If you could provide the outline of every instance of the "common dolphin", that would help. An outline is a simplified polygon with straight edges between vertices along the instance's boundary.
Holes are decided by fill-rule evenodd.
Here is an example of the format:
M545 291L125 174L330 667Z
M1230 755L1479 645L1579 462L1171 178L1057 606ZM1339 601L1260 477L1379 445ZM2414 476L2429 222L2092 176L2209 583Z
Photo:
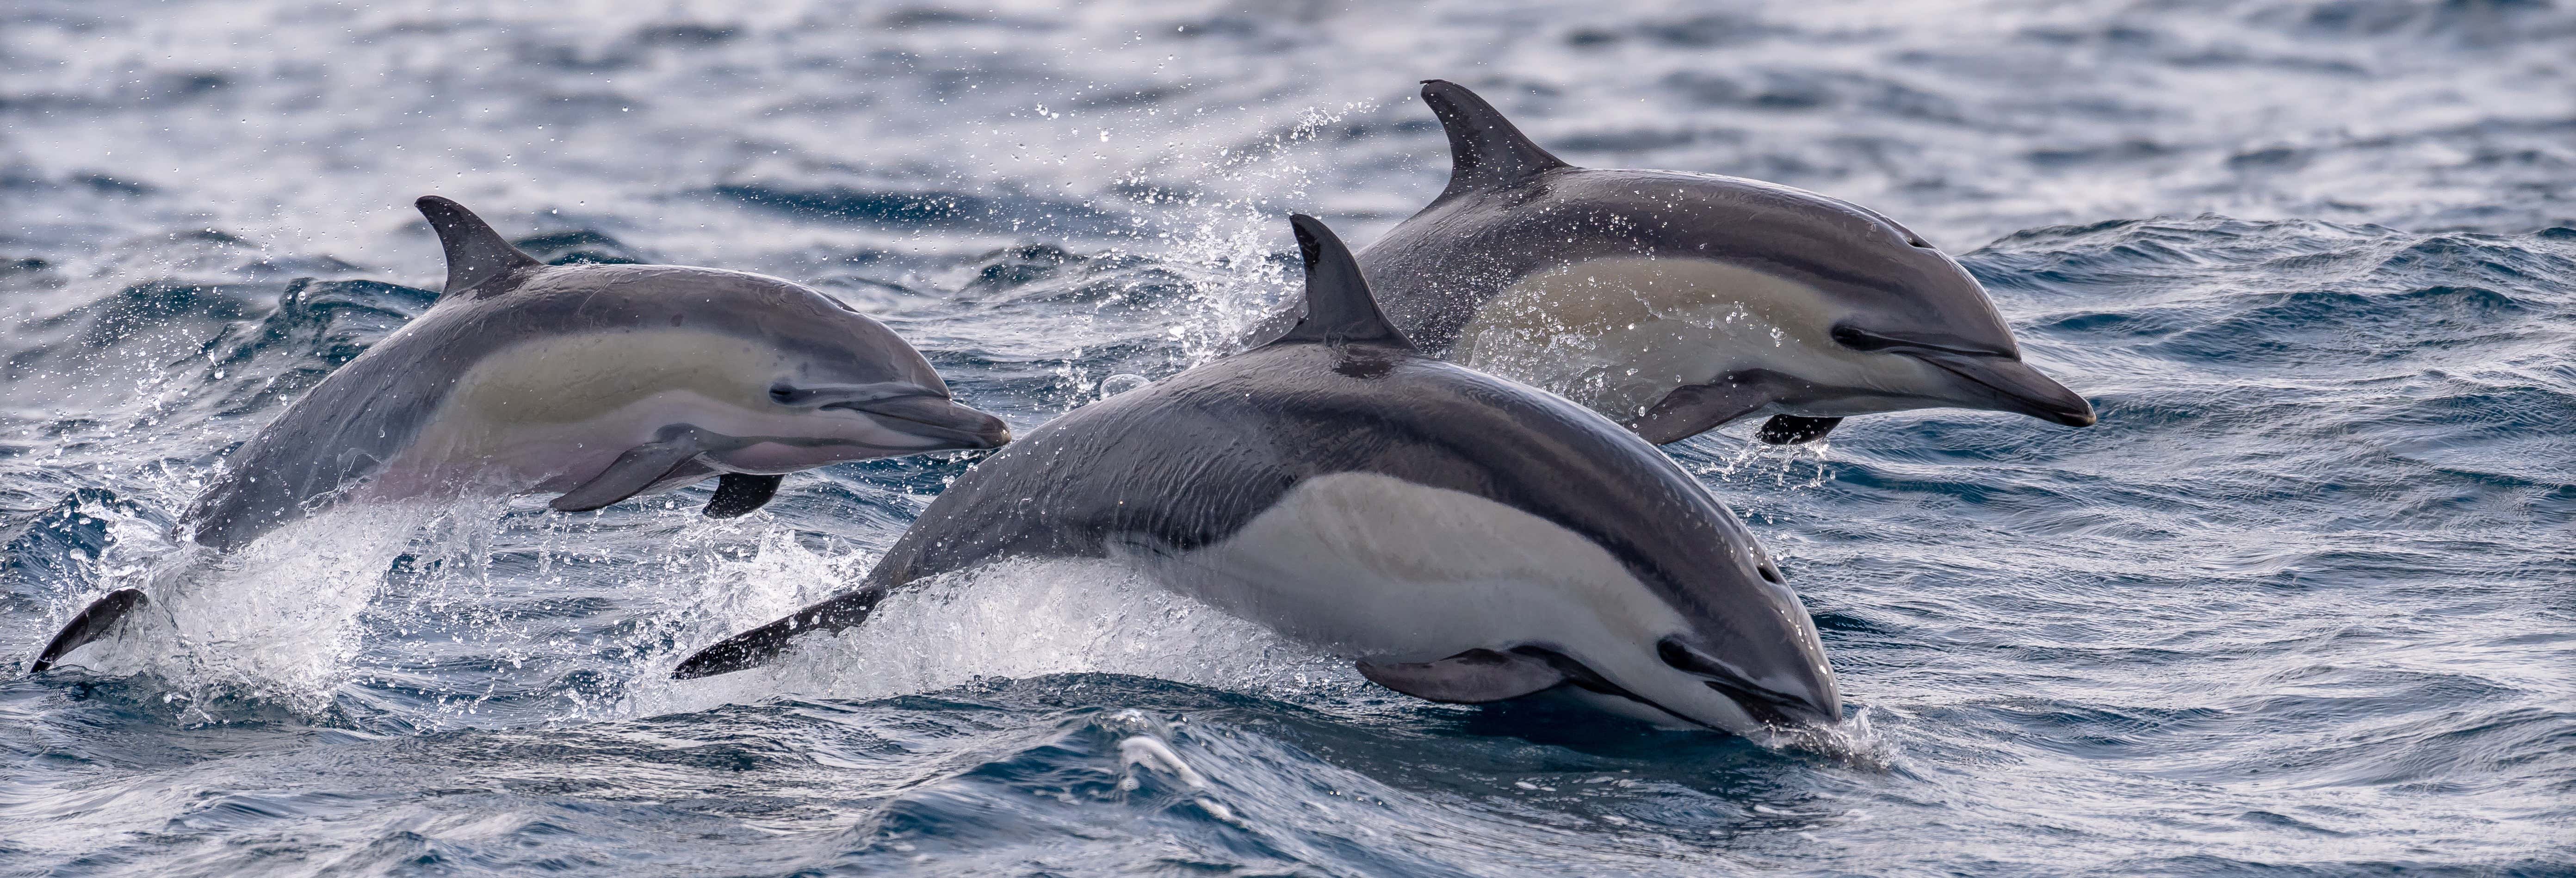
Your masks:
M1060 416L958 478L888 552L859 588L698 652L673 671L685 680L767 663L805 632L855 627L893 588L1010 557L1100 557L1131 564L1163 586L1354 660L1368 680L1437 702L1489 702L1556 688L1623 715L1737 731L1839 720L1839 692L1809 615L1746 528L1703 487L1634 433L1567 399L1419 353L1373 304L1359 264L1321 222L1292 217L1307 271L1306 316L1279 340Z
M1865 208L1812 192L1743 178L1669 171L1577 168L1537 146L1481 97L1454 83L1429 79L1420 92L1446 129L1453 158L1452 178L1438 198L1358 254L1389 317L1421 350L1566 394L1630 426L1654 443L1674 442L1750 415L1773 414L1759 435L1775 444L1819 439L1845 416L1942 406L2016 412L2070 426L2090 426L2096 417L2086 400L2023 362L2016 342L1978 282L1947 255L1898 223Z
M696 267L620 264L546 265L514 247L481 219L450 199L428 195L415 203L440 238L448 268L444 291L428 311L327 376L238 450L187 510L181 525L195 542L225 552L336 503L556 491L555 510L583 511L721 476L704 514L723 518L747 513L768 502L785 474L837 462L941 450L999 448L1010 436L1000 419L957 403L927 359L888 328L809 287L763 275ZM108 630L144 596L126 588L79 613L30 666L31 673Z

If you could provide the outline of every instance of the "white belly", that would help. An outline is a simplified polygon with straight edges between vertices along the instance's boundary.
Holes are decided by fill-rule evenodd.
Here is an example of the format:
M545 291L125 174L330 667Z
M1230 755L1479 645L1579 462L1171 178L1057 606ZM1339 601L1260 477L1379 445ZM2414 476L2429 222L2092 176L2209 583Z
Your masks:
M1759 726L1739 706L1660 662L1654 644L1691 626L1599 544L1540 517L1481 497L1374 474L1342 473L1309 479L1224 541L1189 552L1130 557L1164 586L1343 657L1378 662L1428 662L1467 651L1537 644L1566 655L1622 688L1697 722L1740 731ZM1669 722L1667 713L1602 695L1586 703L1627 705L1610 711Z
M1686 627L1683 620L1602 547L1549 521L1491 500L1375 474L1345 473L1309 479L1225 541L1144 565L1160 580L1179 591L1303 641L1355 658L1405 662L1437 660L1471 649L1542 643L1589 661L1624 653L1647 654L1654 639Z

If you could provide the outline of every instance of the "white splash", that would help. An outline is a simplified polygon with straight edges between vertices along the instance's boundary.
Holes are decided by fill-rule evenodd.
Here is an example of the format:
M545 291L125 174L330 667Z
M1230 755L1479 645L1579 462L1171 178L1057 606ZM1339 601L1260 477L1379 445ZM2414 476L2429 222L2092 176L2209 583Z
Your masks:
M111 588L140 587L151 602L136 611L116 636L72 653L84 667L113 675L151 674L170 687L164 698L202 704L222 695L276 701L303 715L318 715L330 707L333 690L344 681L363 634L360 615L381 591L385 576L419 527L440 517L440 510L414 505L390 504L338 509L329 514L293 522L232 553L220 554L191 544L177 547L148 565L105 583Z
M1099 397L1105 399L1147 386L1152 382L1144 376L1125 373L1111 375L1101 380L1098 389Z
M807 635L771 665L700 681L640 683L632 707L646 713L702 709L713 704L758 700L779 695L864 699L937 691L992 678L1022 679L1068 673L1119 673L1283 698L1366 683L1340 661L1253 624L1173 594L1112 561L1047 559L1007 561L926 581L886 598L863 625L836 633ZM701 625L691 648L788 613L802 603L777 602L765 613ZM829 593L799 596L818 600Z
M1147 378L1163 378L1241 350L1256 328L1288 306L1303 286L1298 272L1273 259L1290 240L1285 220L1290 206L1306 204L1325 160L1322 137L1352 116L1375 109L1374 102L1352 102L1334 108L1308 107L1277 133L1251 145L1207 147L1178 145L1146 163L1152 174L1171 172L1195 187L1185 194L1157 190L1142 196L1142 203L1162 208L1129 233L1136 243L1105 255L1133 252L1189 279L1193 292L1154 314L1154 345L1164 353L1163 361L1145 369ZM1081 361L1085 353L1077 347L1054 372L1066 397L1076 406L1113 395ZM1151 186L1154 176L1142 170L1120 182L1132 186Z
M1143 769L1170 775L1193 792L1204 791L1208 785L1206 778L1188 764L1164 741L1151 735L1138 734L1124 739L1118 744L1122 764L1130 769ZM1120 789L1132 791L1141 787L1141 780L1131 772L1119 785Z
M1821 755L1848 766L1878 772L1893 771L1901 765L1902 755L1895 740L1873 728L1871 710L1864 705L1842 723L1829 727L1806 726L1754 736L1753 740L1772 749L1803 750Z
M1749 433L1739 439L1739 448L1722 459L1707 464L1683 464L1692 475L1707 479L1738 484L1768 477L1776 489L1807 490L1819 488L1834 479L1834 473L1829 466L1831 447L1829 438L1784 446L1760 442ZM1797 474L1800 469L1806 470L1804 475Z

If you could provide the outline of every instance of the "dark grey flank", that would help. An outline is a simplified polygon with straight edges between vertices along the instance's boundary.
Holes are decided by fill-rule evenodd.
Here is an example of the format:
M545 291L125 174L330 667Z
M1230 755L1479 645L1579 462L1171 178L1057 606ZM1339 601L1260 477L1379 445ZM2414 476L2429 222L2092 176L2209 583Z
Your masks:
M1453 178L1435 201L1357 254L1388 317L1424 352L1444 356L1484 305L1524 277L1591 259L1611 257L1698 259L1730 263L1811 284L1855 314L1830 330L1832 339L1849 347L1915 355L1994 390L1985 406L2075 426L2091 425L2095 417L2085 400L2021 363L2017 343L1979 284L1948 256L1896 222L1862 207L1812 192L1743 178L1666 171L1577 168L1538 147L1481 97L1454 83L1430 79L1420 92L1446 129L1453 156ZM1657 443L1677 441L1769 407L1787 411L1763 432L1775 443L1820 438L1840 418L1800 417L1798 407L1859 389L1819 386L1797 375L1757 370L1678 390L1646 414L1612 413ZM1922 400L1921 406L1957 405L1955 401Z
M805 632L858 626L891 590L933 576L1013 557L1101 558L1132 551L1179 553L1224 541L1306 479L1338 473L1372 473L1485 498L1543 518L1601 545L1692 623L1690 631L1653 646L1674 666L1692 665L1756 716L1804 719L1839 716L1833 682L1815 678L1822 657L1782 645L1778 618L1806 615L1744 525L1659 451L1625 429L1568 400L1421 354L1380 314L1347 250L1318 221L1295 217L1308 271L1306 316L1279 340L1060 416L977 465L938 496L857 589L705 649L677 666L675 678L703 677L765 664ZM1625 695L1547 643L1498 643L1438 663L1361 666L1373 680L1411 694L1446 701L1489 701L1562 684Z
M481 219L449 199L427 195L416 204L440 237L449 270L444 291L430 310L329 375L228 458L220 475L192 502L181 524L195 542L223 551L234 550L287 523L319 512L401 453L430 422L458 379L483 357L530 339L588 332L677 327L742 336L776 348L808 352L836 374L791 376L831 390L782 387L800 405L847 404L866 413L881 409L956 448L987 448L1008 439L1000 420L950 401L946 384L921 354L883 325L804 285L754 274L696 267L617 264L545 265L510 244ZM720 475L698 455L772 438L718 436L685 424L666 428L662 440L636 449L553 504L559 510L578 511ZM30 673L44 670L63 654L102 635L129 610L146 602L140 591L125 588L84 610L30 665ZM723 483L705 511L717 517L745 514L770 499L782 476L774 473L722 473Z

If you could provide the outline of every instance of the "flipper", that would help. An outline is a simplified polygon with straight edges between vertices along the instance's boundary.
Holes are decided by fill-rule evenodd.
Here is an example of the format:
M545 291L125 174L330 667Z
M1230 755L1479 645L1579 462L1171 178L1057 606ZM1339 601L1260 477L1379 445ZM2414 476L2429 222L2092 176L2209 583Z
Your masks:
M1623 424L1649 441L1659 445L1683 440L1745 415L1769 403L1773 397L1773 389L1762 384L1761 375L1726 375L1708 384L1686 385L1674 389L1643 414Z
M551 501L548 506L557 511L574 512L595 510L624 500L650 487L665 476L708 450L696 429L684 426L673 426L662 429L660 440L628 450L599 475Z
M1544 658L1477 648L1434 662L1385 664L1357 662L1357 670L1369 680L1394 691L1433 701L1452 703L1482 703L1520 697L1541 691L1566 682L1567 676Z
M1454 173L1440 200L1472 192L1490 191L1510 187L1550 170L1572 167L1530 140L1490 104L1465 87L1445 80L1425 80L1420 94L1444 126L1451 146Z
M733 518L752 512L770 501L783 480L784 476L735 473L727 473L720 478L717 491L703 510L704 516L712 518Z
M114 591L95 601L72 618L35 658L28 668L28 674L40 673L53 667L54 662L66 654L101 637L132 610L149 602L142 591L133 587Z
M1779 445L1800 444L1824 438L1843 419L1839 417L1818 418L1783 414L1774 416L1764 423L1756 435L1759 440L1768 444Z
M420 197L415 204L440 238L448 270L442 298L461 296L522 268L540 266L541 262L512 245L489 225L463 206L451 200L434 195Z
M764 664L782 654L796 635L815 630L837 631L861 624L889 591L881 588L863 588L810 606L787 617L737 635L693 654L673 670L672 678L685 680L734 672Z
M1327 344L1378 344L1412 349L1410 344L1379 309L1353 256L1336 235L1319 221L1306 215L1291 215L1291 222L1301 249L1306 273L1304 316L1290 330L1270 344L1322 343Z

